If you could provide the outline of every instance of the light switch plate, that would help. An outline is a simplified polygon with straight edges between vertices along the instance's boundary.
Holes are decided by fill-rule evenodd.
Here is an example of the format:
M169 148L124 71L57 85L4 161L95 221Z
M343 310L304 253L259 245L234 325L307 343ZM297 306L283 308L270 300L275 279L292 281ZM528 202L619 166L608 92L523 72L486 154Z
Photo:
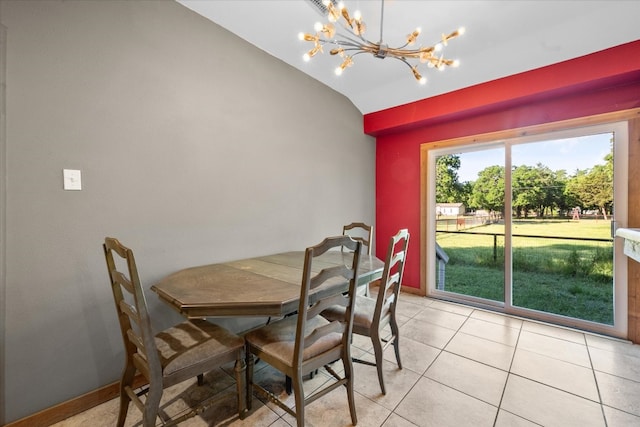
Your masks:
M82 190L81 181L81 171L79 170L63 169L63 186L64 190Z

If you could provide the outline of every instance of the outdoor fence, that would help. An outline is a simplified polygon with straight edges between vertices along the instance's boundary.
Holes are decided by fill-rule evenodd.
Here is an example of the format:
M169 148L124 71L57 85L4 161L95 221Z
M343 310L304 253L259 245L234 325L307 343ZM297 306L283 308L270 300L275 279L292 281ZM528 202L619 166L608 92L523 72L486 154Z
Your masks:
M612 256L612 238L585 238L512 234L512 250L513 268L524 271L547 272L571 274L589 273L596 265L605 261L611 262ZM476 264L486 266L494 266L503 265L504 255L504 233L492 233L438 230L438 234L464 235L468 238L474 240L472 247L458 248L448 248L445 240L438 240L439 245L448 254L450 263Z
M436 227L438 231L457 231L495 223L502 220L502 215L496 212L484 215L461 215L454 217L448 217L441 215L436 219Z

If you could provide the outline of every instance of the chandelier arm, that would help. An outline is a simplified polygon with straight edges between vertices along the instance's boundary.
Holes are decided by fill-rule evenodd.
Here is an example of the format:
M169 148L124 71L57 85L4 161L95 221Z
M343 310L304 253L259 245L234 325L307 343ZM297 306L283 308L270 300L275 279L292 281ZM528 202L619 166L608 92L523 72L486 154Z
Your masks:
M350 47L352 48L347 48L341 49L345 52L350 52L357 51L351 56L354 56L361 53L369 53L369 54L373 53L373 50L367 49L363 49L360 47Z
M388 52L397 56L402 56L406 57L417 58L419 57L422 52L423 54L424 49L418 49L404 50L403 47L399 47L395 48L391 47L388 47Z
M373 45L360 46L359 49L360 50L363 52L369 53L373 55L377 55L376 54L380 49L380 47L381 46L372 44Z
M350 34L346 35L341 33L336 33L334 39L337 39L337 37L340 37L351 42L355 44L361 44L361 42L367 44L375 44L361 36L358 36L359 40L350 36Z
M360 48L361 44L352 42L353 41L347 41L334 39L330 40L323 39L319 39L318 41L323 44L331 44L341 46L348 46L354 48Z
M415 68L403 57L395 56L391 56L391 58L396 59L402 62L408 66L409 68L413 70Z
M345 24L342 20L337 21L340 25L348 34L352 34L357 35L359 39L360 39L364 42L370 42L363 37L362 34L358 34L354 33L352 27L349 26ZM342 34L340 34L336 33L336 36L340 36L345 38L349 38L349 37Z
M401 50L401 48L388 48L387 50L387 54L391 56L408 58L417 59L420 57L421 52L417 50L408 51L406 50Z
M374 54L380 49L380 45L371 42L366 40L366 43L363 44L351 39L340 40L335 38L330 40L324 39L319 39L318 42L325 44L331 44L336 45L342 47L348 47L343 50L361 50L369 53Z
M392 58L396 59L402 62L408 66L412 73L414 77L422 83L424 84L426 81L426 79L420 75L417 69L418 65L412 66L404 57L392 56Z

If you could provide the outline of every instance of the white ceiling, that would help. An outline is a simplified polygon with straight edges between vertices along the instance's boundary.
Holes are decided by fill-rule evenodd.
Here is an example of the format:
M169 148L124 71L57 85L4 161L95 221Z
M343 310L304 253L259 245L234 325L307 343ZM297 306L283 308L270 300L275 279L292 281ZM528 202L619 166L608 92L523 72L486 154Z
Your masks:
M427 46L439 41L441 33L448 33L464 25L466 34L450 42L445 51L446 57L460 60L461 66L441 72L421 66L422 74L428 78L427 85L419 85L406 65L389 57L383 60L368 55L354 57L354 64L339 77L332 72L341 60L326 53L317 55L309 62L304 62L301 57L312 45L297 38L299 32L313 32L314 24L319 21L327 22L307 0L177 0L177 1L272 55L300 70L346 96L364 114L400 105L573 58L632 41L640 39L640 0L579 1L575 0L447 0L385 0L383 41L393 47L404 44L405 36L419 26L423 30L417 42ZM344 0L345 5L351 13L359 9L367 26L366 38L378 42L380 30L380 0Z

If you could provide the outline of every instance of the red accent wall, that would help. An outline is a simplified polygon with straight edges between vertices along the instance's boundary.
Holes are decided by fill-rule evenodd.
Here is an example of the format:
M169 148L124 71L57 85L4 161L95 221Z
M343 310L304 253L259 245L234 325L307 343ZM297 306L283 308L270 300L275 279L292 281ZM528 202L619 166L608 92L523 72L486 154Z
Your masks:
M420 288L420 266L421 246L425 243L420 241L420 145L429 142L559 121L640 107L640 40L571 60L389 109L364 115L364 132L376 137L376 240L377 256L384 255L389 238L401 228L409 228L411 239L403 284L408 287Z

